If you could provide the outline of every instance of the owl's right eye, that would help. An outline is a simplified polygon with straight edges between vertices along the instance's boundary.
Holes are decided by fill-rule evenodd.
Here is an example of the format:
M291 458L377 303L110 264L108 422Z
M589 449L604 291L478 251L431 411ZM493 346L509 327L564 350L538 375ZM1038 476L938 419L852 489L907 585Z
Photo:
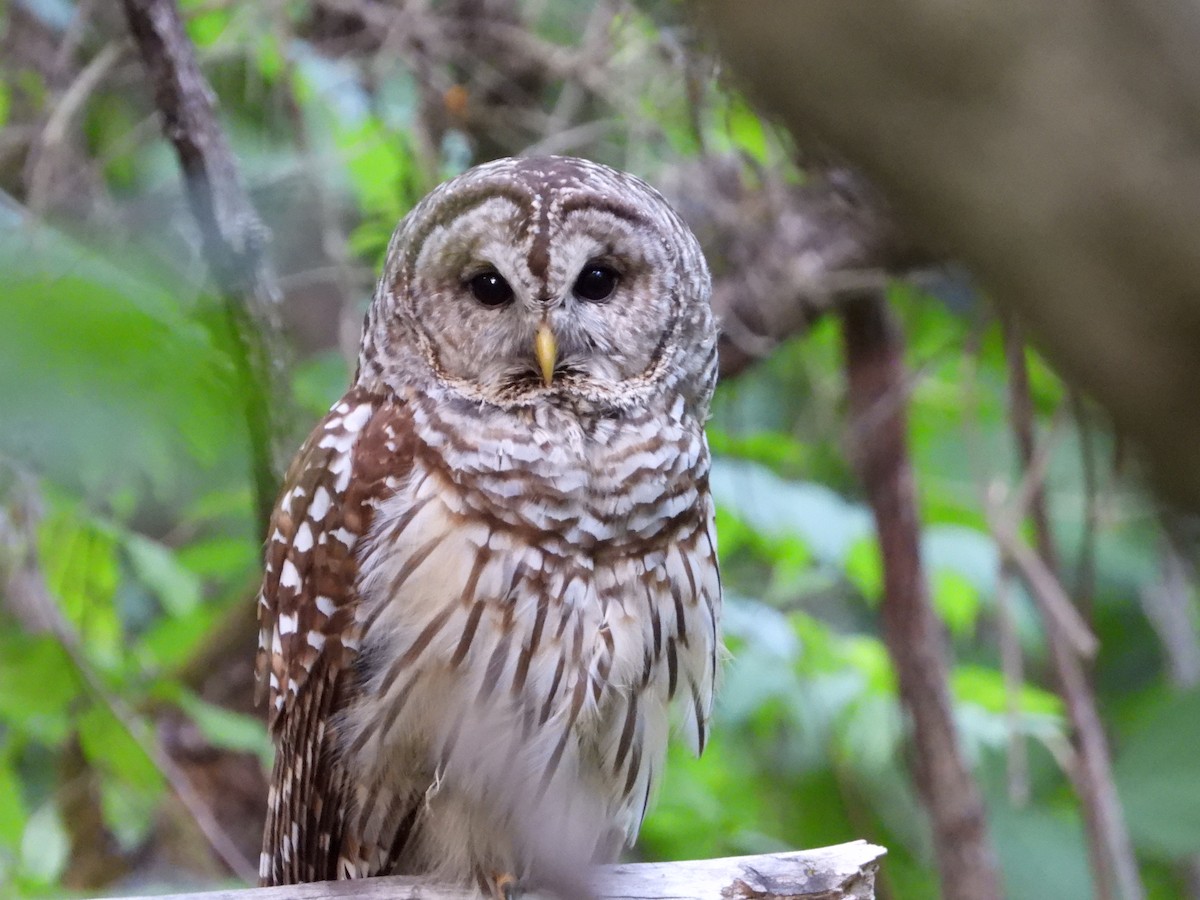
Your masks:
M510 302L513 298L513 290L506 280L495 270L488 270L472 276L467 283L470 290L475 299L484 306L493 308L502 306Z

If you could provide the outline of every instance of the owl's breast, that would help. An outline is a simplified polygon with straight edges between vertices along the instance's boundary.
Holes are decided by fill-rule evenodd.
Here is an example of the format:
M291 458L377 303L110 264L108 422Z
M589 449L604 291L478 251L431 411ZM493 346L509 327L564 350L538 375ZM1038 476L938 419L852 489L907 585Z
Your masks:
M705 487L708 461L701 433L679 415L594 424L532 419L520 425L429 408L419 411L421 444L407 478L377 506L371 533L359 550L360 697L340 722L347 745L367 767L400 767L418 783L440 772L485 772L478 747L503 735L512 779L524 785L549 783L567 771L567 783L582 783L617 831L634 834L666 745L666 706L681 696L687 732L702 747L718 645L720 591L711 532L711 503Z
M447 503L456 513L522 532L549 550L603 552L645 542L676 528L681 519L697 514L709 467L701 424L686 414L681 399L666 407L642 409L619 417L585 418L552 406L519 411L481 410L477 405L461 408L424 403L414 407L414 424L422 441L426 468L438 471L447 485Z

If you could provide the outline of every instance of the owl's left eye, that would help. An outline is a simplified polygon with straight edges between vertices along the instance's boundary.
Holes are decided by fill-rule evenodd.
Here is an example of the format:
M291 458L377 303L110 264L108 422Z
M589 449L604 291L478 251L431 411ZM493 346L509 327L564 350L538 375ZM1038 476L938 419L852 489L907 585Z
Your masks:
M581 271L574 285L573 292L580 298L591 302L598 303L606 301L613 294L619 279L618 273L610 267L599 263L588 263Z

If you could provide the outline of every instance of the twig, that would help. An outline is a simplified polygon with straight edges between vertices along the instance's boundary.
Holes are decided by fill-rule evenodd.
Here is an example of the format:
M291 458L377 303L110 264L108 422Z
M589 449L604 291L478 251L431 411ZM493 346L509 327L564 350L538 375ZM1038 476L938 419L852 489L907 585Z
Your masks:
M1175 545L1169 523L1165 523L1166 538L1161 542L1159 578L1139 592L1144 612L1162 647L1169 679L1172 684L1185 690L1193 689L1200 681L1200 638L1193 620L1190 575L1186 561Z
M278 310L279 290L267 258L267 235L239 179L236 164L215 115L213 95L201 71L173 0L123 0L126 16L153 86L165 133L174 146L182 168L192 212L200 228L205 254L223 297L226 318L235 344L234 361L239 377L244 416L250 438L252 471L260 530L264 534L279 484L282 454L279 445L287 432L284 353Z
M1103 727L1087 677L1078 657L1073 654L1057 623L1047 617L1044 622L1051 656L1077 743L1076 789L1083 801L1089 832L1097 894L1101 895L1105 877L1109 870L1124 900L1139 900L1144 896L1131 843L1112 776L1112 767Z
M272 17L276 38L281 48L283 60L283 76L280 82L283 103L291 124L304 178L311 188L323 255L331 264L328 268L334 276L331 280L336 289L340 321L357 318L353 313L360 313L354 302L357 292L355 275L345 237L339 225L337 203L323 177L323 171L313 147L307 121L298 96L296 63L292 48L294 43L284 3L279 0L272 0ZM352 367L357 355L357 340L348 347L347 361Z
M1026 348L1019 323L1009 314L1001 316L1001 326L1008 373L1008 391L1009 415L1023 472L1029 473L1035 456L1036 439L1033 400L1026 357ZM1026 484L1030 486L1030 495L1020 508L1027 509L1034 526L1038 553L1051 572L1059 570L1051 532L1047 498L1045 489L1044 464L1048 461L1049 449L1043 455L1043 467L1034 478L1027 473Z
M992 498L985 498L989 526L1002 552L1023 575L1042 615L1050 654L1075 737L1078 754L1073 780L1083 805L1096 892L1099 900L1111 898L1114 887L1125 900L1140 900L1143 896L1137 863L1113 779L1110 755L1095 697L1082 662L1096 653L1097 643L1057 576L1053 562L1056 556L1044 500L1044 478L1049 452L1049 439L1037 446L1025 354L1012 324L1005 335L1009 372L1011 424L1025 474L1015 507L1007 517L1000 515ZM1034 552L1017 534L1017 524L1030 512L1038 551Z
M955 727L948 684L945 638L929 598L921 560L914 477L907 450L906 407L899 385L904 383L903 343L881 293L872 291L847 300L840 309L851 414L851 454L874 514L883 561L884 595L882 610L884 637L898 676L901 699L913 722L915 781L931 821L943 898L947 900L986 900L1002 896L980 793L965 762ZM890 416L877 418L869 432L860 429L863 414L877 411L880 397L895 397Z
M123 41L113 41L108 44L81 70L54 105L36 142L36 148L31 157L25 205L38 217L45 211L47 191L54 174L54 155L66 137L67 130L79 111L120 60L127 49Z
M1017 533L1012 516L1000 513L994 500L987 503L987 518L992 536L1004 557L1011 562L1027 583L1044 618L1055 625L1072 652L1078 657L1088 659L1093 658L1098 648L1098 641L1080 615L1055 574L1038 554Z
M1075 590L1077 605L1085 619L1091 620L1096 578L1096 536L1100 518L1100 489L1094 433L1095 429L1084 397L1078 389L1068 386L1070 409L1078 437L1083 496L1083 530L1080 540L1080 547L1075 567Z
M1021 807L1028 803L1030 790L1026 739L1019 726L1020 694L1024 681L1024 662L1012 607L1012 575L1010 566L1002 565L997 576L996 595L997 619L1005 693L1005 712L1008 725L1007 782L1009 800L1014 806Z

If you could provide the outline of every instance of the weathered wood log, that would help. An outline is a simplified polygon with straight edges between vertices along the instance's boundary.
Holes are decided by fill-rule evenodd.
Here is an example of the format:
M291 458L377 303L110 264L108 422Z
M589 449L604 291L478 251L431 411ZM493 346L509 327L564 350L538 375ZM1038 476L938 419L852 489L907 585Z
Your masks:
M886 850L862 840L850 843L805 851L680 862L631 864L602 867L592 880L597 900L793 900L872 900L877 867ZM357 900L478 900L479 894L459 888L430 885L409 877L381 877L355 881L323 882L297 886L219 891L171 895L157 900L334 900L351 897ZM535 896L524 895L524 900L539 900Z

